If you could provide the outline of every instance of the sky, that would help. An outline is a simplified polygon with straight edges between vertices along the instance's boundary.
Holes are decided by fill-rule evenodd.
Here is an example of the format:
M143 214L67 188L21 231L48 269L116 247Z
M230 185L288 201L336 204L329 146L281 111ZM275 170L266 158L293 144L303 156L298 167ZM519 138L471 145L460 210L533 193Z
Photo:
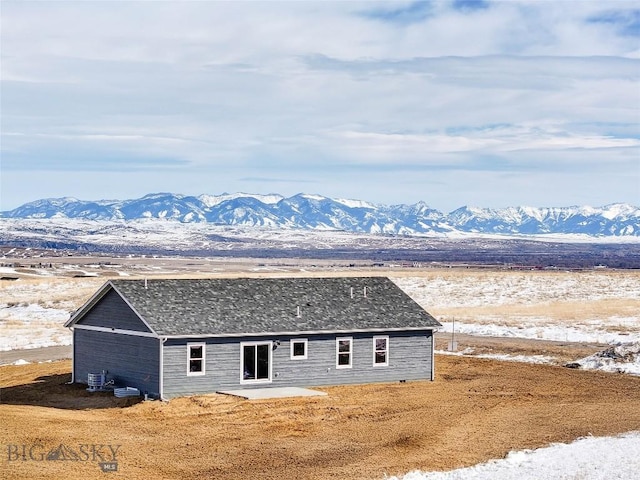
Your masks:
M301 192L387 204L423 202L446 213L464 205L483 207L603 205L619 202L640 206L640 8L636 1L505 1L461 0L418 2L352 1L225 2L207 1L1 1L0 132L0 210L8 210L35 199L69 196L85 200L137 198L149 193L168 192L191 195L241 192L290 196Z

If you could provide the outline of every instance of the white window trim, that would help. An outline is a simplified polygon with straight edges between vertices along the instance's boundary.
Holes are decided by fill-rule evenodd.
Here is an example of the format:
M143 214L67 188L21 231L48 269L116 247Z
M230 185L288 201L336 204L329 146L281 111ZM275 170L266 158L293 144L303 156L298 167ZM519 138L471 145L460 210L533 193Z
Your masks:
M308 358L308 339L303 338L290 339L290 358L293 360L304 360ZM304 343L304 355L300 355L296 356L294 354L294 343Z
M373 349L372 347L373 352L372 357L373 355L373 367L384 367L389 365L389 353L390 348L389 343L389 336L379 335L381 336L374 336L373 339ZM381 339L386 340L386 349L384 350L386 354L384 363L376 363L376 352L379 350L376 350L376 340Z
M352 368L353 360L353 337L336 337L336 369L345 369ZM339 352L340 341L349 340L349 365L339 365L339 353L348 353L346 352Z
M187 367L186 365L187 372L187 376L200 376L205 375L206 367L206 343L202 342L197 343L187 343ZM194 372L190 371L190 363L192 359L191 354L191 347L202 347L202 371Z
M273 349L273 341L255 341L253 342L240 342L240 384L244 385L247 384L261 384L272 383L273 359L272 353ZM244 373L243 369L244 361L244 346L256 346L258 345L268 345L269 359L269 364L268 379L244 379Z

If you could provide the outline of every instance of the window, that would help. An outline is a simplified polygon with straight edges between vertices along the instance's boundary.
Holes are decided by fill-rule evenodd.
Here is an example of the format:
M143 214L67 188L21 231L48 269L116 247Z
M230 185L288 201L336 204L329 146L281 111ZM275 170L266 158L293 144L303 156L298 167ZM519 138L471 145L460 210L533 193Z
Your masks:
M352 347L353 339L349 337L336 338L336 369L345 368L352 368Z
M205 343L188 343L187 346L187 352L188 356L187 361L187 375L192 376L205 374Z
M291 359L296 359L300 360L303 359L307 359L307 351L308 343L307 339L293 339L290 341L291 349Z
M272 342L243 342L241 345L241 373L240 384L251 383L267 383L271 382L271 366Z
M388 366L389 356L389 336L373 336L373 366Z

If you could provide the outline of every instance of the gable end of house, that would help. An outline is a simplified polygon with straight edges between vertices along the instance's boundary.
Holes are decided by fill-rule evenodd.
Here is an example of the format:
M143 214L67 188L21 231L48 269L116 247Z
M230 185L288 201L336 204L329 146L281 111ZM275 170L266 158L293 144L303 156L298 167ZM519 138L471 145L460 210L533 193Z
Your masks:
M69 327L82 328L107 331L108 330L122 332L138 332L156 337L155 333L127 300L109 281L88 301L77 311L72 316L65 326Z

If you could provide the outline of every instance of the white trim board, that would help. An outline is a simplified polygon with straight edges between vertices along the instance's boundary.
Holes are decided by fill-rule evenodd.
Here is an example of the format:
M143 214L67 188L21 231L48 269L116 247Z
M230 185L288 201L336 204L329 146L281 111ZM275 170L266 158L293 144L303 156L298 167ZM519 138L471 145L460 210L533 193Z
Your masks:
M77 324L70 327L72 329L103 332L106 333L119 334L135 336L154 338L161 338L154 333L120 329L105 327L86 325L77 325Z

